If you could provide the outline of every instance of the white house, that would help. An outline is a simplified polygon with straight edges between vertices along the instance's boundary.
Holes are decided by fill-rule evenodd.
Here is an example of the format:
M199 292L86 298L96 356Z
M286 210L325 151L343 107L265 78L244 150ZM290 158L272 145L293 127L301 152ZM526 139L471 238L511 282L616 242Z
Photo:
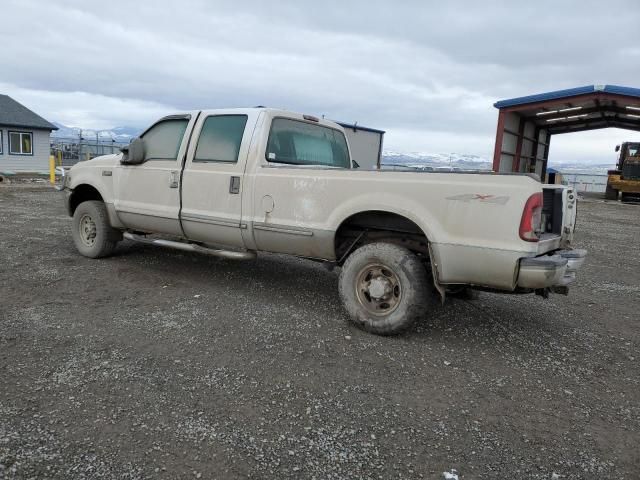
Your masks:
M50 134L52 130L57 130L57 127L5 94L0 96L0 173L7 172L48 172L50 149Z

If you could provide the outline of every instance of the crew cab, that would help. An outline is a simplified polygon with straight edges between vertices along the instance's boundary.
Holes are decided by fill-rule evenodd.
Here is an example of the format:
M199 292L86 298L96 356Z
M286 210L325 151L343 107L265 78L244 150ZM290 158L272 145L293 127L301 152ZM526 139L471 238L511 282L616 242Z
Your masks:
M378 334L396 334L427 314L448 295L476 289L510 293L566 293L586 255L585 250L571 248L578 201L574 192L565 186L544 185L532 174L362 170L351 156L344 130L336 123L309 115L268 108L247 108L184 112L164 117L149 127L119 154L103 156L74 165L63 179L67 210L73 218L72 238L80 254L94 258L111 255L117 242L124 239L235 259L253 260L258 252L277 252L321 261L340 268L339 295L352 321L363 329Z

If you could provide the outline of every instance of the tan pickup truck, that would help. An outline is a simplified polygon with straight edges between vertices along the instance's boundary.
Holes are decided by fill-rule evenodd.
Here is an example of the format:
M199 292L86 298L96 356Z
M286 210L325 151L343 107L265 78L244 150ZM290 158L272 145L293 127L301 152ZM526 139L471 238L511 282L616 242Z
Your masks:
M125 239L230 258L254 259L257 252L277 252L318 260L340 268L339 294L351 319L362 328L378 334L395 334L430 312L445 296L473 288L512 293L566 293L587 252L571 248L577 203L576 195L567 187L542 185L534 176L487 173L463 173L362 170L351 157L344 131L338 124L312 116L265 108L192 111L159 119L119 154L104 156L75 165L62 180L69 214L73 217L73 239L80 254L95 258L109 255L119 240Z

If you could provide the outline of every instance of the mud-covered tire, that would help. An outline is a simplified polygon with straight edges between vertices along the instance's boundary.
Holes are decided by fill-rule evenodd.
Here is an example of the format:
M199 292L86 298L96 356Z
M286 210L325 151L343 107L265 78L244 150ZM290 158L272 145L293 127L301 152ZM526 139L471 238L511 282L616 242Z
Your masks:
M103 202L91 200L81 203L76 209L73 216L72 229L72 234L75 245L80 254L87 257L94 258L99 258L107 256L111 254L121 236L119 232L111 227L106 208Z
M381 335L394 335L406 330L438 304L438 299L429 278L427 270L420 258L406 248L393 244L380 242L367 244L354 251L347 259L342 268L339 279L339 292L343 304L354 324L365 331Z
M640 203L640 193L636 193L624 192L621 196L621 202L626 203L633 203L635 204Z

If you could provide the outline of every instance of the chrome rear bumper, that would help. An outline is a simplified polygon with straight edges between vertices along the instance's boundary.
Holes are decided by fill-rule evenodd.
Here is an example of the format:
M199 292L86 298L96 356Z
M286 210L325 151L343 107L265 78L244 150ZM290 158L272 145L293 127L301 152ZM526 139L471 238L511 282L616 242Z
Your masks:
M520 260L517 286L522 288L537 289L559 286L566 286L575 281L577 272L583 264L586 257L587 251L582 249L574 250L560 250L551 255L535 257L527 257Z

